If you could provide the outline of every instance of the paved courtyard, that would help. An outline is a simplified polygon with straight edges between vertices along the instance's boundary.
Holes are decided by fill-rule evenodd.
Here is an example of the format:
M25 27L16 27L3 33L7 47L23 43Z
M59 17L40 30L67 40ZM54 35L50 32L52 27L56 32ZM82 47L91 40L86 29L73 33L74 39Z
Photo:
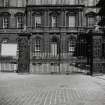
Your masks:
M37 75L27 74L21 75L23 74L9 73L0 73L0 105L105 105L105 80L100 81L102 80L101 79L95 76L96 77L93 77L81 74L63 75Z

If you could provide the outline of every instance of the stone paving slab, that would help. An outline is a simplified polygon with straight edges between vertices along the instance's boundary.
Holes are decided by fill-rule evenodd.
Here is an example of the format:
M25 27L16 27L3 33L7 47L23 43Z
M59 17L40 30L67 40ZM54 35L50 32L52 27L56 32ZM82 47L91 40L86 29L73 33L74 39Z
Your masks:
M85 75L80 75L82 74L76 75L31 75L33 74L25 75L20 75L13 73L14 74L10 73L5 74L0 73L0 105L105 105L105 91L102 86L103 85L98 84L99 79L98 81L96 78Z

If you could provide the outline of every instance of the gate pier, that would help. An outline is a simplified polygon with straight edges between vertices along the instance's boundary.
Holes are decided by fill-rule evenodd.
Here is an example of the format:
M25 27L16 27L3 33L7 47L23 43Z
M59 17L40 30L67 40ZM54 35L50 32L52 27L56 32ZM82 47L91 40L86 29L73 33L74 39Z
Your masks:
M29 39L31 35L30 33L19 33L18 38L18 67L17 72L20 73L25 73L29 72L30 66L30 48Z

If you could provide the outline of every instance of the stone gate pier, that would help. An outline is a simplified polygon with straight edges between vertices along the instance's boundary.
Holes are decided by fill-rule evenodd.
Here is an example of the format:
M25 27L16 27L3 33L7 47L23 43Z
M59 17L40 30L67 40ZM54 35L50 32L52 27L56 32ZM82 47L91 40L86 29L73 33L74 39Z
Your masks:
M18 40L18 67L17 72L20 73L18 72L24 73L25 72L29 72L30 67L29 69L30 65L30 48L29 39L31 35L30 33L19 33Z

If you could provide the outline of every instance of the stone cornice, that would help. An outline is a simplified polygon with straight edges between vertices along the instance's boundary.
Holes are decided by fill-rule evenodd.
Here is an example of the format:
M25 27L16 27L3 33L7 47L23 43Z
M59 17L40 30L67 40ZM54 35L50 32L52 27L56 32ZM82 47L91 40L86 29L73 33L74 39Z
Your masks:
M27 10L39 10L37 9L44 10L72 10L70 9L75 10L83 10L84 6L85 5L29 5L25 8L27 8Z

